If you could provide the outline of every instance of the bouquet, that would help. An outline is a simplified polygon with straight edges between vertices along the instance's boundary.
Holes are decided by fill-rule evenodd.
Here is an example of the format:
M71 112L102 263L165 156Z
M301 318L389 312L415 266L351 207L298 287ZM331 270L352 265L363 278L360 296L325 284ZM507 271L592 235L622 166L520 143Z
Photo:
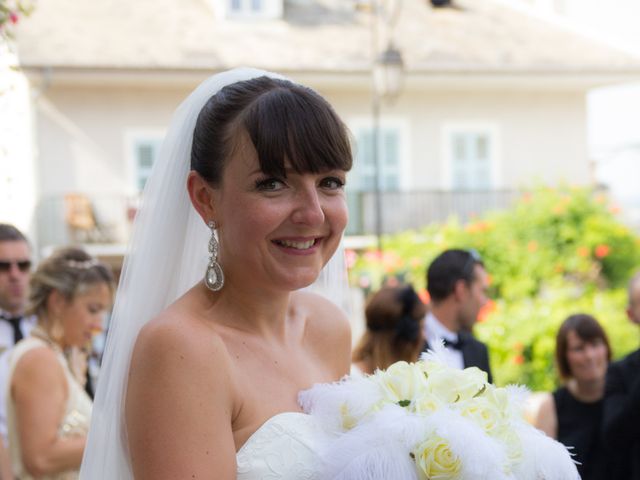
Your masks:
M351 376L333 384L317 385L300 394L300 402L306 412L319 418L322 424L336 436L321 454L326 470L321 478L349 480L567 480L580 479L576 467L565 447L528 424L523 418L523 405L528 392L524 387L513 386L499 388L488 383L486 373L474 367L461 370L445 365L441 351L437 348L417 363L398 362L370 376Z

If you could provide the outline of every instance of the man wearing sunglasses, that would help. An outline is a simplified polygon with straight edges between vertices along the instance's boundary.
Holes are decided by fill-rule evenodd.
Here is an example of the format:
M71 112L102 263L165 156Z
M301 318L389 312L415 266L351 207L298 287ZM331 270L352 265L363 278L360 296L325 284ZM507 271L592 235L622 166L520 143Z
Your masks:
M0 351L8 349L29 333L34 323L34 319L23 315L28 296L28 289L31 266L31 251L26 237L14 226L7 224L0 224Z
M487 301L488 275L479 254L473 250L450 249L445 251L433 260L427 271L427 289L431 300L430 311L427 315L425 323L426 348L436 343L443 342L453 365L463 368L475 366L488 373L488 382L492 382L487 346L474 338L470 332L477 319L479 311Z
M0 432L6 445L7 426L6 420L5 391L9 368L8 359L12 347L20 340L28 335L36 322L35 316L23 316L28 297L28 292L31 264L31 250L25 235L12 225L0 223ZM2 453L0 449L0 463L2 460Z

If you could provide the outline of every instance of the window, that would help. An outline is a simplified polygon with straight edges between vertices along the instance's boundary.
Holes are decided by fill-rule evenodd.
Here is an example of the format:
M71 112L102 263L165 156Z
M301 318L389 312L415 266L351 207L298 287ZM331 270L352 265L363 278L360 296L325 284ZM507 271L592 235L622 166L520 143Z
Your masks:
M163 135L159 133L145 133L143 134L135 134L129 135L130 167L131 176L133 185L133 191L139 193L143 190L147 180L151 173L152 168L157 158Z
M498 187L497 154L497 128L489 126L450 126L445 128L445 145L446 153L445 157L446 187L454 190L471 191L490 190Z
M393 128L380 128L378 140L378 160L380 168L380 185L382 190L396 191L401 189L400 130ZM376 171L373 138L374 134L372 128L363 128L356 132L356 158L353 171L349 180L349 188L359 191L371 191L375 190Z
M283 13L283 0L224 0L228 3L226 7L229 18L238 19L260 19L281 18Z
M376 171L375 157L373 140L374 136L371 118L356 118L349 121L349 126L355 140L354 151L355 156L352 170L349 172L346 192L349 211L349 223L347 227L347 234L358 234L364 231L373 231L374 208L371 203L375 197L371 192L375 191ZM378 140L378 162L380 169L380 182L381 190L388 192L400 191L409 188L411 169L408 149L409 145L408 137L410 129L409 122L400 118L385 118L380 126Z

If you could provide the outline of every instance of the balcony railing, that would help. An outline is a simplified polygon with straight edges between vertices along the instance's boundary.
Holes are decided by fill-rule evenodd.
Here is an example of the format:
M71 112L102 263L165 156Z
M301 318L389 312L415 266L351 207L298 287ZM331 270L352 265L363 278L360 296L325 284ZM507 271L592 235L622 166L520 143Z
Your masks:
M512 205L522 193L514 190L469 191L443 191L425 190L423 191L410 191L382 192L382 234L394 233L409 229L416 229L435 222L442 222L455 215L461 222L465 222L488 211L505 209ZM347 233L357 235L376 233L375 216L375 192L349 192L349 200L350 219Z

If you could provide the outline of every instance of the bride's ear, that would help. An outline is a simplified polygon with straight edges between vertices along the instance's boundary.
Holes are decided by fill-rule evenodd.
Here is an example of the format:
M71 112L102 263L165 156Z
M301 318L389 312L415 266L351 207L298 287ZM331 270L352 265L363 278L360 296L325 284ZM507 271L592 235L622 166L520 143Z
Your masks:
M214 202L214 189L195 171L190 171L187 180L187 189L192 204L201 217L206 223L216 218Z

